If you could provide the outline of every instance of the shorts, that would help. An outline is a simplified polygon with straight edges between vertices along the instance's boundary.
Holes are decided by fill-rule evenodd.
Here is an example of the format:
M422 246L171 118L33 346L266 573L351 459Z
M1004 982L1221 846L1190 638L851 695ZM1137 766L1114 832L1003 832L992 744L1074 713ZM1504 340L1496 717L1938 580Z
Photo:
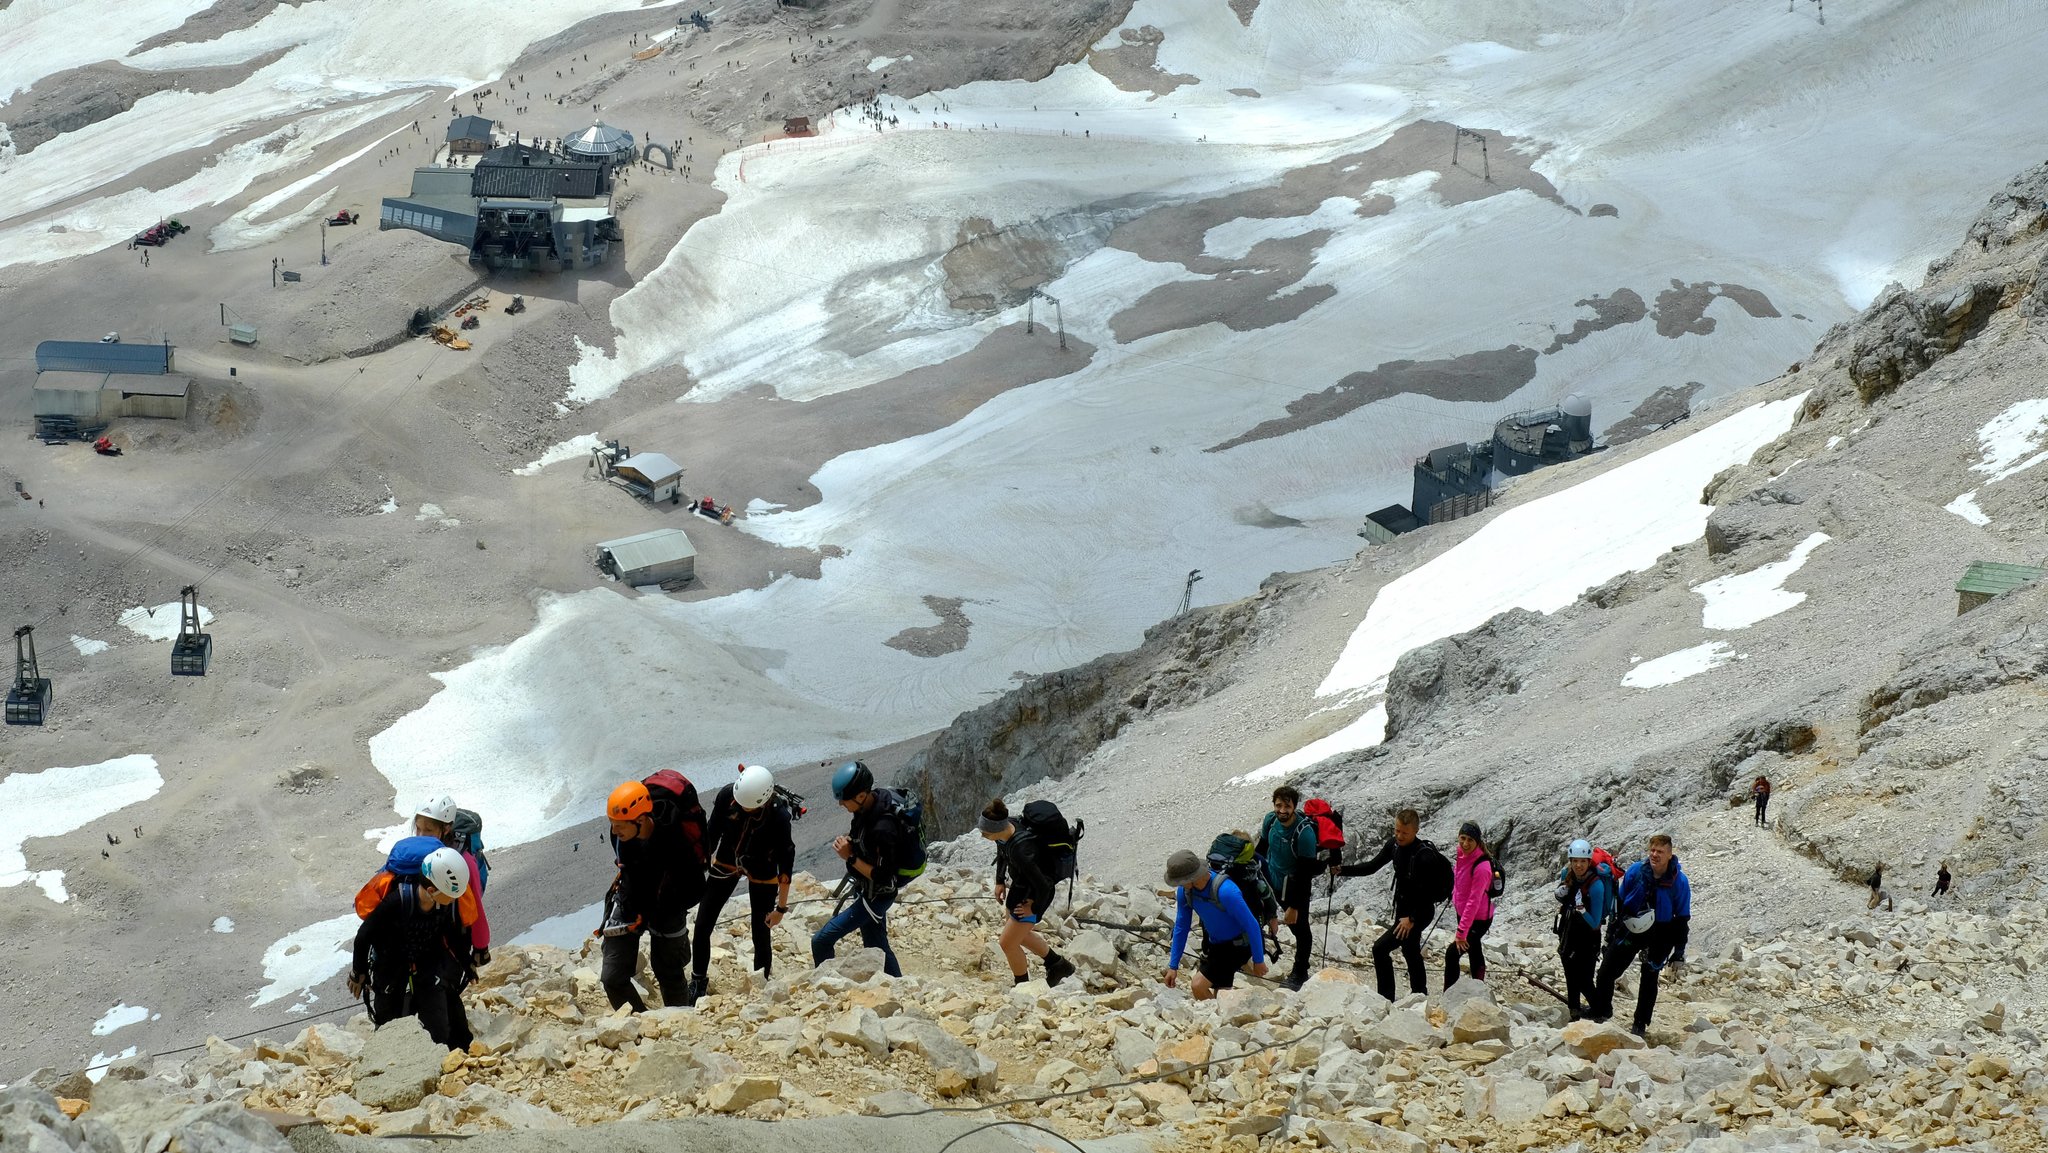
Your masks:
M1252 959L1249 942L1241 937L1223 942L1204 942L1198 970L1214 989L1233 989L1237 972Z
M1041 893L1023 892L1013 889L1007 894L1008 916L1011 921L1035 925L1043 922L1046 913L1053 903L1054 893ZM1027 899L1031 901L1031 920L1027 921L1015 913L1015 908Z

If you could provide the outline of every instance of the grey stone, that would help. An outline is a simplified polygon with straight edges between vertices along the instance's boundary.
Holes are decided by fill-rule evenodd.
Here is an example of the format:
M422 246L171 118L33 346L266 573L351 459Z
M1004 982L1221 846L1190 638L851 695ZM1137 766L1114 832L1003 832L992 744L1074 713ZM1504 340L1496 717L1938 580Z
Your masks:
M1341 1153L1425 1153L1429 1146L1422 1138L1374 1123L1319 1120L1310 1122L1309 1130L1321 1143Z
M1119 1072L1127 1074L1134 1072L1139 1066L1152 1059L1156 1044L1148 1034L1134 1028L1120 1026L1113 1035L1111 1056Z
M1082 968L1108 974L1114 970L1118 957L1114 944L1099 932L1091 928L1077 934L1062 946L1061 953Z
M625 1075L623 1082L626 1089L636 1095L648 1098L672 1094L685 1097L694 1096L701 1081L701 1071L688 1050L678 1045L656 1044L652 1049L644 1053Z
M1855 1087L1870 1081L1874 1074L1866 1055L1859 1049L1843 1049L1823 1053L1811 1069L1812 1078L1821 1084L1833 1087Z
M898 1015L883 1022L885 1033L892 1048L902 1048L922 1056L936 1073L953 1072L966 1082L983 1091L993 1090L995 1086L993 1062L985 1064L977 1052L953 1036L934 1021Z
M1451 1021L1452 1040L1461 1043L1471 1043L1487 1040L1508 1041L1510 1031L1508 1017L1503 1009L1489 1000L1469 999L1458 1007ZM1460 984L1480 984L1480 982L1460 982Z
M875 948L862 948L827 960L814 969L814 979L836 976L857 984L863 983L882 972L886 960L882 950Z
M1429 1023L1420 1010L1401 1010L1388 1013L1378 1021L1361 1031L1358 1046L1361 1050L1393 1051L1443 1046L1445 1042L1441 1032Z
M389 1111L409 1109L417 1105L439 1080L448 1048L432 1040L416 1017L404 1017L385 1023L369 1037L356 1061L352 1094L366 1106Z
M882 1019L870 1009L857 1006L849 1008L833 1019L825 1028L825 1035L828 1039L865 1049L872 1058L886 1056L889 1046L889 1039L883 1028Z

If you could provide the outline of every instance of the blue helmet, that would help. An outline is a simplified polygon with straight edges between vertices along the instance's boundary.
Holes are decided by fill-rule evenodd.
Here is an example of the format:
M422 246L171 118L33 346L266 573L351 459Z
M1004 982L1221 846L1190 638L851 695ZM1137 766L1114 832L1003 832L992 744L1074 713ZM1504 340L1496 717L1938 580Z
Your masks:
M831 791L835 801L844 801L872 790L874 783L872 773L863 762L853 761L844 764L835 771L831 783Z

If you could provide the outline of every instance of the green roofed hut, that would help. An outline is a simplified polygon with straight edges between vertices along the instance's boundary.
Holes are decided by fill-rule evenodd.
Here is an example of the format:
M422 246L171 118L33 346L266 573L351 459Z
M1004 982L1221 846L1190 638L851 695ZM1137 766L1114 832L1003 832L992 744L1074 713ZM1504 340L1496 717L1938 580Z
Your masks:
M2039 580L2047 570L2037 566L1995 562L1973 561L1955 587L1958 595L1958 616L1966 613L1999 595Z

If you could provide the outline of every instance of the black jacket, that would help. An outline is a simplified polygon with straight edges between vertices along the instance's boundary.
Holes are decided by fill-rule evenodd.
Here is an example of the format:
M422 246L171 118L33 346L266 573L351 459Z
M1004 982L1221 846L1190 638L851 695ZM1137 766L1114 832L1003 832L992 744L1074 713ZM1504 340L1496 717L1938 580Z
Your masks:
M393 883L380 902L360 924L353 946L353 972L360 974L372 974L371 952L376 951L375 976L379 981L400 980L409 972L452 973L466 963L471 947L469 930L463 927L453 905L428 910L419 908L417 886L423 882L412 880Z
M687 914L701 899L705 874L700 831L678 817L668 821L656 820L651 834L626 841L611 837L619 873L611 917L616 921L630 923L637 917L644 926L659 934L681 931Z
M897 870L902 859L901 846L905 836L893 799L878 790L867 807L853 815L848 835L852 845L852 854L849 858L849 871L857 885L872 894L894 891L898 886ZM870 875L864 878L850 866L853 860L868 862L873 868Z
M1409 918L1419 925L1434 917L1435 905L1429 901L1413 878L1418 856L1423 843L1419 837L1403 847L1390 838L1370 861L1340 866L1338 872L1343 876L1371 876L1390 863L1393 867L1394 917Z
M731 784L720 789L713 800L706 837L712 869L726 875L737 869L754 882L785 882L793 871L795 851L789 811L783 803L773 800L750 812L737 804Z
M1041 845L1035 835L1018 823L1012 836L1008 840L996 842L996 883L1010 885L1005 905L1011 910L1027 899L1031 901L1033 913L1042 915L1051 904L1057 885L1040 861Z

